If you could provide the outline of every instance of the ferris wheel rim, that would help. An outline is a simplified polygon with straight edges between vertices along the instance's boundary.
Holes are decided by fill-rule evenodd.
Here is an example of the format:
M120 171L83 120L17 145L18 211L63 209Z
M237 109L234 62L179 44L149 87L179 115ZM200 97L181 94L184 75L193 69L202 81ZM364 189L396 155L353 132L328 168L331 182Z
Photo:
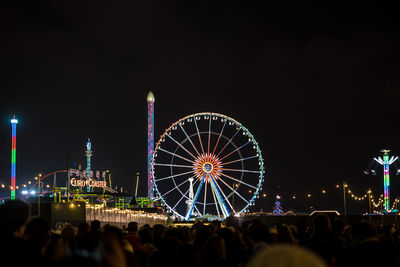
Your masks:
M219 137L220 138L227 121L236 125L237 132L235 134L242 130L244 135L248 135L249 139L253 144L253 148L257 151L257 155L247 158L258 158L259 164L259 171L253 171L251 172L259 174L258 183L254 186L253 186L242 181L240 183L255 189L254 193L248 201L232 188L232 191L229 197L236 194L244 200L247 204L241 209L237 211L231 206L232 211L235 215L242 213L248 209L250 205L254 205L253 203L261 190L265 172L263 158L258 144L254 137L246 127L236 120L228 116L219 113L211 112L202 112L191 114L180 119L171 124L171 126L166 129L160 137L155 147L152 157L151 166L152 178L158 197L165 206L179 218L186 218L184 216L175 210L177 206L188 193L189 189L183 194L179 187L186 183L188 179L176 186L176 187L182 196L178 202L172 207L164 198L169 192L175 189L174 187L166 193L161 193L158 187L158 183L162 180L170 177L163 177L159 179L156 179L154 170L155 166L160 164L155 162L156 155L159 150L161 150L160 143L165 141L166 135L178 145L175 151L180 147L190 154L193 158L197 158L192 153L188 151L182 146L181 147L182 141L179 142L175 140L170 136L173 128L179 126L186 136L185 142L190 141L197 154L201 155L194 145L190 137L194 136L195 134L188 136L181 123L190 118L193 118L199 138L202 151L204 155L204 150L196 120L201 120L201 116L210 116L208 145L207 152L209 153L211 125L211 119L215 120L214 117L224 120L224 124ZM207 203L204 199L203 214L207 205L217 205L214 194L212 193L214 199L214 203ZM177 184L173 178L184 174L179 174L177 175L170 175L172 178L175 185ZM238 171L242 173L248 170L242 170L226 169L232 171ZM223 174L222 176L232 179L229 175ZM194 203L192 209L198 209ZM182 166L181 167L189 168L194 166ZM193 172L189 171L184 173L185 175ZM197 178L193 186L200 180ZM241 158L235 161L243 161L243 158ZM223 194L223 190L220 187L219 189ZM183 160L193 161L187 158ZM225 183L225 185L229 187L223 180L219 180ZM205 190L204 198L206 199L206 192ZM203 203L197 203L197 205L203 205ZM216 147L215 145L213 152L215 152ZM231 163L228 162L223 164L225 165ZM227 201L229 205L231 205L229 201ZM172 166L170 166L171 170L172 173ZM214 180L211 177L210 181ZM207 185L204 189L207 190ZM226 146L230 143L228 142L225 146ZM228 156L229 155L225 155L224 158ZM226 200L228 199L224 194ZM233 139L234 136L230 138ZM218 208L217 211L219 215ZM229 137L223 136L227 138ZM217 142L218 144L219 138ZM234 151L230 153L236 152ZM198 187L199 190L200 185Z

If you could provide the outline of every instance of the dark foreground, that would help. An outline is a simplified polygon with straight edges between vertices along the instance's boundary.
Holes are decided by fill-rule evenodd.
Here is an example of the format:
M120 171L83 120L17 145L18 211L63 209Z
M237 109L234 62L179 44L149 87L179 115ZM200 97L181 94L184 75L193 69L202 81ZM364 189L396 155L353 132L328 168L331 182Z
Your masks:
M85 222L80 223L77 228L67 225L59 235L50 231L50 224L45 218L29 216L29 205L20 201L12 201L0 206L0 266L55 266L59 267L98 266L145 266L275 266L400 266L400 230L396 225L377 220L371 222L359 220L345 221L340 218L330 218L324 215L319 215L312 218L288 218L282 217L274 223L265 223L259 217L232 224L227 221L226 227L217 222L213 222L207 225L199 222L190 227L166 227L162 225L144 226L138 229L137 224L133 222L129 224L127 229L121 229L108 225L101 227L99 221L93 221L90 225Z

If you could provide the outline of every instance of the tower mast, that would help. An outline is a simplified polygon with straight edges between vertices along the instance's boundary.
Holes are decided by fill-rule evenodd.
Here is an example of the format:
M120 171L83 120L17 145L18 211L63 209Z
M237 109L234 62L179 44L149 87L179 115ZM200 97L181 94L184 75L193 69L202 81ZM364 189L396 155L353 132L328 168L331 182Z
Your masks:
M384 149L380 151L383 152L383 158L377 157L379 158L374 158L375 161L382 165L383 165L383 169L384 173L383 172L384 184L384 210L389 213L390 207L390 189L389 191L390 182L389 167L392 163L398 159L398 157L396 157L392 156L389 160L389 154L390 150L389 150Z
M87 149L85 154L87 158L87 167L86 171L87 187L87 192L90 192L91 190L89 185L89 181L91 177L90 172L91 174L91 159L93 151L92 153L91 148L91 142L89 137L86 146Z
M148 185L148 191L147 195L149 199L154 199L153 183L151 165L154 148L154 106L155 98L152 92L150 91L147 96L148 112L147 128L148 132L147 131L148 139L147 163Z

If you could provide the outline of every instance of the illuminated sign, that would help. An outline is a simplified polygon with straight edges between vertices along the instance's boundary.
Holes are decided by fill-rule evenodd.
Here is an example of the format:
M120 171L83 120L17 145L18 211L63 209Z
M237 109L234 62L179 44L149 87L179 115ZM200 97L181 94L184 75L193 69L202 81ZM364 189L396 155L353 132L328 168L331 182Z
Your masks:
M88 186L98 188L106 188L107 186L105 181L97 181L92 179L86 180L78 180L74 178L73 177L70 181L70 183L72 186L83 187Z

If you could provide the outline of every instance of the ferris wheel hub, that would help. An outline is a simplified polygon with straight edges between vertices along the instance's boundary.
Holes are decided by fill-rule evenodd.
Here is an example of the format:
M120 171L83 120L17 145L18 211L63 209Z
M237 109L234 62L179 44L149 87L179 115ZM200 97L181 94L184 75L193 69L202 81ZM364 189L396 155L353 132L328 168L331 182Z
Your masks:
M212 172L214 168L212 163L208 162L207 162L203 164L203 168L204 172L209 173L211 173Z

